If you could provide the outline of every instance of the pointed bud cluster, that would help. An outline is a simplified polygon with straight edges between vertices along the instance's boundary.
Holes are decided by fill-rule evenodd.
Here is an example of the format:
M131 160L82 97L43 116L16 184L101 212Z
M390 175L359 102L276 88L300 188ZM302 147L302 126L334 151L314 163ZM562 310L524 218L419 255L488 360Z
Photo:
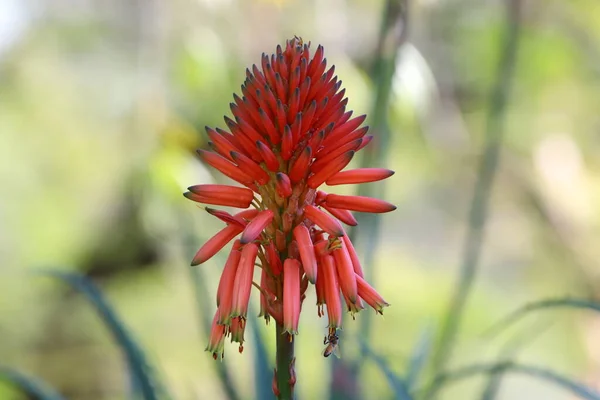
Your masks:
M388 304L365 280L358 256L342 225L358 225L352 212L384 213L394 210L395 206L382 200L365 197L330 194L317 189L322 185L357 184L382 180L393 175L393 171L377 168L363 168L344 171L355 155L373 139L364 123L365 115L352 118L352 111L345 110L348 101L332 66L328 70L322 45L311 55L310 45L295 37L270 56L263 54L260 65L247 70L240 96L235 95L230 106L233 118L225 117L226 130L206 128L212 151L197 150L203 161L243 186L213 185L193 185L183 195L193 201L205 204L246 209L235 214L207 207L206 211L224 223L225 227L205 243L193 258L192 265L202 264L237 237L229 253L217 290L217 311L214 318L207 349L215 359L222 357L225 338L229 336L243 351L244 333L251 290L254 285L260 292L260 315L268 322L272 317L291 341L297 333L302 303L312 283L316 292L318 316L327 315L330 336L341 326L343 307L354 315L368 305L380 313ZM257 264L260 269L260 283L253 281Z

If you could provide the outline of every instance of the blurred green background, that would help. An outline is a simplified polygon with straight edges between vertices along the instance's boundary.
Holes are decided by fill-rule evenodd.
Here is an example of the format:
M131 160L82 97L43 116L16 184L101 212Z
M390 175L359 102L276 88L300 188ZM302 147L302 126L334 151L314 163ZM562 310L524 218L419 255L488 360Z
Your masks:
M69 399L122 399L128 396L129 378L124 358L103 323L83 297L56 280L29 273L38 267L81 272L96 282L149 357L175 399L226 398L211 356L204 352L208 333L201 320L212 315L222 259L215 258L191 273L189 263L196 249L222 225L181 195L187 186L224 180L196 160L194 149L206 146L205 125L225 127L222 118L245 76L245 69L295 35L324 46L329 64L334 64L356 115L372 113L378 81L373 71L385 7L385 1L184 0L2 0L0 12L0 363L41 378ZM588 312L563 310L537 313L496 337L482 333L514 308L536 299L558 297L600 298L600 207L600 3L595 0L522 0L518 54L505 111L500 117L505 128L500 161L491 197L481 260L449 366L496 360L517 342L517 360L542 365L600 389L600 318ZM390 134L384 163L397 173L378 189L399 209L382 217L371 269L373 284L391 305L384 318L370 316L370 348L385 358L393 371L402 374L425 329L437 329L456 285L479 157L483 148L490 93L496 83L507 6L503 0L413 0L405 13L403 37L394 66L387 120ZM318 318L310 295L304 306L297 343L298 397L324 399L330 390L332 360L321 357L326 320ZM256 339L249 331L243 355L227 344L224 365L244 399L256 398L253 377ZM510 374L503 382L497 399L573 399L572 395L540 381ZM381 369L366 360L358 376L362 399L391 398L392 392ZM442 399L479 399L486 377L478 377L448 387L439 394ZM341 344L342 358L351 360L358 355L361 314L347 322ZM274 327L258 326L271 362L274 357ZM0 399L23 399L12 386L0 381Z

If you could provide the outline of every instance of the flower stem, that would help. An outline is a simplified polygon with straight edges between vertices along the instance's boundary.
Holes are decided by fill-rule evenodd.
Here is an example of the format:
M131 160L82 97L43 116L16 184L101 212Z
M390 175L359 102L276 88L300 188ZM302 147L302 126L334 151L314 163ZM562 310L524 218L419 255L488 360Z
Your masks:
M278 400L289 400L294 399L294 392L295 376L292 376L294 368L294 342L289 340L290 336L286 333L284 331L283 325L276 323L276 379L279 391Z

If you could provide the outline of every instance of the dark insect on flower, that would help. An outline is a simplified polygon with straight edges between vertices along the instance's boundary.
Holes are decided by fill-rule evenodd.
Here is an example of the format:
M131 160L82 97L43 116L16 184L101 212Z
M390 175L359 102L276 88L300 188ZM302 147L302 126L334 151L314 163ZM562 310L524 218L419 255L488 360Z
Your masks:
M250 293L253 285L260 291L261 316L268 322L271 317L292 337L298 332L299 315L309 286L314 285L317 297L317 314L322 317L326 306L329 325L328 349L333 353L338 341L336 331L342 324L341 292L347 310L353 314L364 308L364 301L379 313L389 304L363 279L363 270L357 255L341 224L357 225L352 211L382 213L394 210L395 206L382 200L366 197L329 194L317 189L323 185L357 184L382 180L391 176L393 171L376 168L362 168L343 171L355 155L373 139L362 125L366 116L352 117L352 111L346 111L347 98L333 67L328 69L322 45L311 55L310 45L296 37L286 43L285 50L278 46L275 54L262 56L260 65L246 70L246 79L241 88L241 97L235 94L230 105L233 118L224 117L227 130L206 128L212 151L198 150L201 159L242 186L198 185L189 187L184 197L200 203L246 209L235 214L207 207L208 212L225 223L225 227L204 244L193 258L192 265L204 263L237 237L229 253L217 290L217 308L207 349L216 359L223 356L224 339L229 336L242 347ZM257 259L262 270L260 283L252 282Z

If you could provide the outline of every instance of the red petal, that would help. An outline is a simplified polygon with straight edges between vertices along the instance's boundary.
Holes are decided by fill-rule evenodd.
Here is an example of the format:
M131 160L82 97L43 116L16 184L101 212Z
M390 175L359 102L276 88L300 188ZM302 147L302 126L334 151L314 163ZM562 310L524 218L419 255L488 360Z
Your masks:
M322 204L321 206L335 217L344 223L350 226L357 226L358 222L350 211L331 207L326 204Z
M335 269L335 263L333 257L329 255L321 258L323 277L324 275L324 295L327 308L330 328L339 328L342 324L342 311L338 284Z
M197 151L203 161L215 168L221 172L225 175L236 181L245 185L252 184L252 178L248 175L240 170L237 166L233 164L226 159L222 157L217 154L206 151L201 149Z
M332 253L334 257L340 285L342 292L352 303L356 303L357 293L357 285L354 271L351 260L345 247L342 244L342 248L334 249Z
M279 196L283 198L288 198L292 193L292 188L291 183L289 177L284 173L280 172L276 174L276 190Z
M289 176L292 182L295 183L300 181L305 178L309 171L308 167L312 156L312 151L310 147L311 146L307 146L300 155L295 161L289 171Z
M256 147L267 167L270 171L277 172L279 169L279 162L277 158L271 149L264 143L260 141L256 141Z

